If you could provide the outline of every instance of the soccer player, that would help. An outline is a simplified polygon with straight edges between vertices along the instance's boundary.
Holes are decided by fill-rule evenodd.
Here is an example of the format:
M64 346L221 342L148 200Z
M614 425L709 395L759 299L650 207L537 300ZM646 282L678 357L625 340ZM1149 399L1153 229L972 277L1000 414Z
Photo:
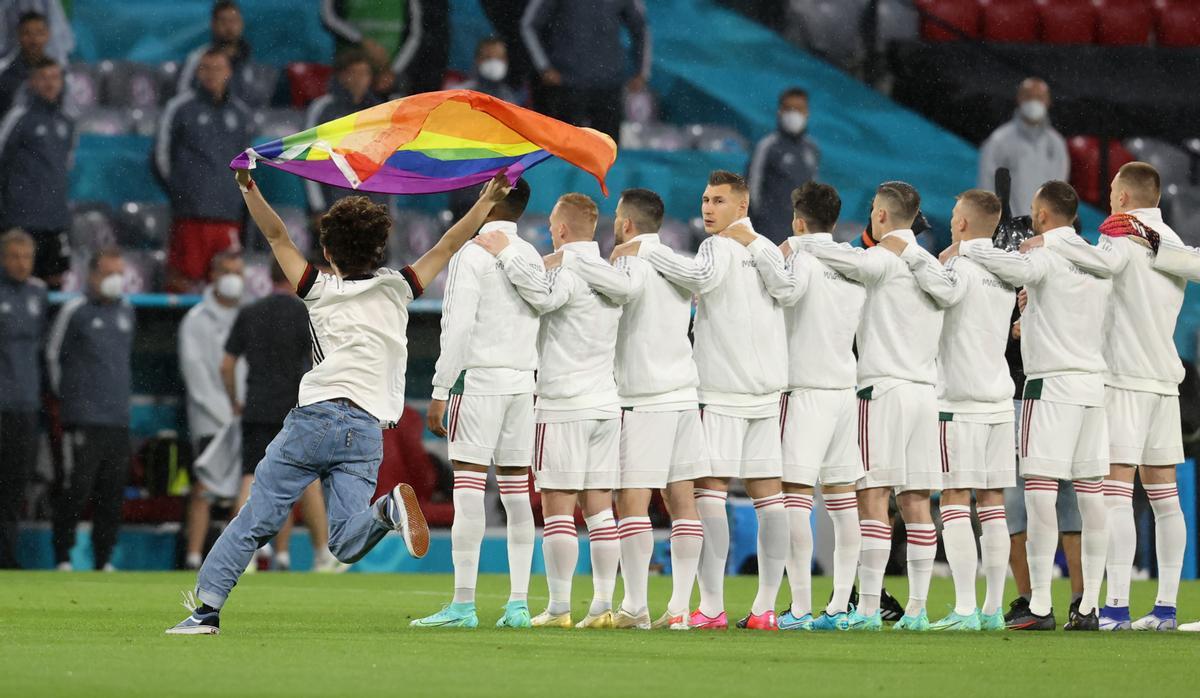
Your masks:
M1004 505L1004 488L1015 486L1016 475L1012 449L1014 385L1006 365L1005 354L1016 290L974 261L953 255L975 246L993 247L992 237L1001 216L1001 200L991 192L973 188L959 195L950 220L953 243L946 255L966 293L958 304L945 310L938 354L938 381L939 432L943 487L941 498L942 538L955 587L956 601L953 613L931 625L931 630L1004 630L1005 622L1001 607L1009 552L1009 541ZM971 517L971 493L974 489L981 530L980 546L987 591L982 611L976 606L976 542Z
M571 627L571 586L579 552L574 514L577 501L582 505L589 536L593 578L593 599L587 615L576 627L613 628L612 600L620 556L617 527L612 511L612 490L617 486L620 410L613 368L621 306L595 292L567 267L546 271L541 263L529 261L504 233L495 230L479 236L475 242L497 257L507 276L542 317L538 340L539 361L533 461L535 478L541 490L544 517L543 544L550 603L545 611L532 619L533 627ZM594 237L598 216L596 204L585 195L570 192L560 197L550 215L550 230L555 250L561 252L566 267L575 254L603 263Z
M1105 406L1109 437L1109 472L1103 488L1110 529L1107 569L1107 598L1098 623L1101 630L1173 630L1176 625L1176 601L1186 540L1185 526L1176 488L1175 466L1184 460L1177 388L1184 375L1173 338L1187 277L1161 270L1155 259L1163 244L1182 245L1178 235L1163 222L1159 208L1160 182L1158 173L1150 164L1135 162L1124 165L1112 181L1110 203L1112 214L1100 227L1101 237L1097 246L1065 245L1053 238L1043 237L1046 246L1082 268L1105 278L1112 276L1112 290L1102 352L1108 369L1105 375ZM1139 473L1154 513L1159 576L1158 595L1152 612L1132 623L1128 604L1131 572L1137 541L1132 502L1135 473Z
M256 550L277 532L295 501L312 481L321 479L328 507L330 551L343 563L353 563L365 555L392 529L400 532L409 554L421 558L428 550L428 528L411 486L400 484L371 504L382 453L382 429L398 420L403 409L407 347L407 306L442 270L511 188L501 172L485 186L476 205L416 262L398 272L381 267L392 222L386 210L362 197L348 197L337 202L321 220L320 247L334 274L321 273L309 264L290 238L284 224L263 197L246 169L235 174L251 216L270 244L275 258L309 309L315 364L301 382L298 402L258 466L249 499L217 541L199 571L195 593L184 594L191 614L167 634L218 634L220 610Z
M689 618L691 628L720 629L729 627L722 594L729 539L726 499L731 478L740 478L754 504L758 521L758 591L749 614L738 626L763 630L777 630L774 607L788 554L788 523L781 483L782 468L778 418L781 392L786 382L787 346L782 308L775 297L795 296L796 279L786 271L781 253L770 241L754 232L747 216L749 193L745 180L738 174L719 170L711 173L702 200L702 219L709 238L702 243L694 260L680 255L664 245L634 239L614 249L614 258L633 254L647 261L666 279L699 295L695 324L695 360L699 370L701 411L712 476L698 479L695 496L705 538L699 570L700 606Z
M834 270L866 286L866 301L857 334L858 434L864 472L858 494L862 547L859 580L859 605L846 621L850 630L881 630L883 620L879 610L884 571L891 551L891 528L887 510L893 488L907 531L908 603L894 629L920 631L929 629L926 604L936 546L936 533L930 510L930 494L941 487L936 394L937 369L935 362L943 320L942 309L960 301L964 291L955 274L917 244L911 227L919 212L920 197L915 188L905 182L889 181L878 186L872 205L871 228L879 244L865 251L843 246L807 247L808 252Z
M848 626L847 609L861 547L855 483L864 475L856 438L857 412L853 345L866 294L864 287L804 252L812 247L837 246L830 235L840 214L841 200L833 186L810 182L793 191L792 237L780 246L793 273L807 278L807 290L786 313L789 358L787 391L783 395L781 413L784 499L789 518L791 544L786 568L792 596L790 609L779 617L779 629L845 630ZM811 611L811 573L813 546L811 515L815 485L819 482L834 531L834 592L824 611L814 620Z
M448 450L454 469L454 519L451 531L452 557L456 574L453 602L431 616L411 622L416 627L477 627L475 597L480 551L486 524L484 500L489 464L495 463L501 502L506 514L509 571L511 584L510 597L497 627L530 627L527 597L535 533L529 494L529 469L534 434L533 413L534 370L537 366L538 315L497 266L494 257L478 245L469 242L450 261L442 314L441 350L433 380L433 396L427 419L431 432L449 438ZM520 179L505 198L494 206L480 232L499 231L519 255L537 265L542 258L533 246L518 237L516 223L529 201L530 187Z
M703 542L702 526L696 509L693 481L709 473L697 393L699 380L688 332L691 321L691 291L668 281L641 258L626 255L616 259L615 267L589 256L573 255L564 265L595 289L624 306L617 337L615 374L622 412L620 438L620 476L617 501L621 517L618 527L625 596L614 618L615 627L644 629L657 628L687 629L689 604ZM654 488L661 490L672 520L671 549L673 590L665 614L651 624L647 598L649 569L654 543L648 508ZM634 241L661 245L658 233L665 210L660 196L646 189L630 189L622 192L613 221L616 244Z
M1028 254L1006 252L989 245L973 245L961 248L962 256L975 261L1007 283L1025 287L1029 300L1021 320L1022 357L1027 378L1023 394L1020 458L1029 521L1027 545L1031 595L1028 611L1013 616L1006 627L1017 630L1053 630L1056 626L1050 597L1053 560L1058 544L1056 504L1059 480L1073 480L1082 520L1082 558L1084 590L1078 610L1072 611L1064 630L1098 630L1097 608L1107 546L1107 524L1101 479L1108 471L1108 430L1105 415L1103 329L1111 282L1093 275L1055 250L1062 246L1090 247L1072 228L1079 202L1075 192L1066 182L1049 181L1037 191L1032 206L1032 224L1045 248L1033 247Z

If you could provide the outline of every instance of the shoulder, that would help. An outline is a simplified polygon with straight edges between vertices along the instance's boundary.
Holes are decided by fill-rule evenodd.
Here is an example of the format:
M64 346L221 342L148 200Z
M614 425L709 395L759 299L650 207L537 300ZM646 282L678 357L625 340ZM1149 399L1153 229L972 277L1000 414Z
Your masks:
M1011 136L1015 127L1011 121L1003 124L994 130L984 141L981 146L982 148L993 147L1009 139Z
M777 132L773 132L764 137L756 143L754 154L756 157L765 154L779 142L779 135Z
M80 295L65 302L59 312L59 317L69 323L77 317L86 314L86 311L81 312L87 305L87 297Z
M252 113L251 108L242 100L238 97L231 95L227 101L229 108L248 118L249 118Z
M169 100L164 107L163 116L164 122L177 116L180 111L185 109L196 100L195 94L192 90L188 89L181 92Z

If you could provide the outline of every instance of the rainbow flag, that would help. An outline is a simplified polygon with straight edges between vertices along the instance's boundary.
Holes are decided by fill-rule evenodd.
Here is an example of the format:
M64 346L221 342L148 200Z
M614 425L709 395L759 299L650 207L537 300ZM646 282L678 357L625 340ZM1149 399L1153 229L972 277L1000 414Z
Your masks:
M513 182L529 169L554 155L594 175L607 195L604 179L616 158L617 148L611 137L594 130L574 126L469 89L424 93L388 102L243 151L230 164L231 169L253 169L259 162L324 184L385 194L418 194L444 192L485 182L503 169Z

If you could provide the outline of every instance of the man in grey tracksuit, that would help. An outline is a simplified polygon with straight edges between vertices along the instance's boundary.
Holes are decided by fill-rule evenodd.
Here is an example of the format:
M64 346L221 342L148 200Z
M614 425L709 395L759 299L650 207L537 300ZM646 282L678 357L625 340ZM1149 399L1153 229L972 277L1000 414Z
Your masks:
M817 180L821 152L810 137L808 128L809 102L807 93L799 88L791 88L780 94L777 111L777 130L761 139L756 146L748 167L747 179L750 189L751 217L755 230L778 244L792 236L792 191L805 183Z

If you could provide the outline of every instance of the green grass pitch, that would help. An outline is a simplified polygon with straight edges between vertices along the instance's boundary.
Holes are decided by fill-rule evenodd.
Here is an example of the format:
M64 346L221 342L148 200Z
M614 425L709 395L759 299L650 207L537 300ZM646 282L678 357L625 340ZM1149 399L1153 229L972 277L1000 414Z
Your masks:
M998 633L963 635L757 633L733 629L728 632L497 630L492 627L508 594L506 576L484 576L479 588L480 630L410 630L408 620L433 612L448 600L453 579L447 575L365 575L259 574L243 578L223 613L222 635L215 637L167 637L162 630L183 618L179 592L192 586L194 576L182 573L101 573L0 572L0 696L205 696L523 696L878 695L975 696L1093 695L1148 696L1195 695L1200 688L1200 634L1170 633L1104 634ZM729 578L726 591L731 616L745 611L756 589L753 577ZM1200 583L1187 582L1180 592L1181 621L1200 618ZM934 619L953 601L950 580L934 579L929 608ZM1153 602L1153 582L1134 584L1133 612L1145 612ZM651 600L659 612L669 593L669 578L651 579ZM592 585L582 576L575 586L575 615L582 618ZM545 604L545 582L534 578L531 606L536 614ZM1067 587L1060 581L1055 589L1060 625L1065 619ZM823 600L829 592L829 579L814 579L814 599ZM903 601L905 580L893 577L887 587Z

